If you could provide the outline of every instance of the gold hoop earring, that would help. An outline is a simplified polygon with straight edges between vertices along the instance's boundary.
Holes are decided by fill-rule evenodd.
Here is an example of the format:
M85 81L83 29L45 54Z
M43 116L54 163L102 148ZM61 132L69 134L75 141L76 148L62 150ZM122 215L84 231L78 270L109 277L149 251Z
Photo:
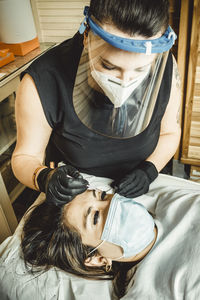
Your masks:
M105 269L107 273L111 271L112 267L112 265L106 264Z

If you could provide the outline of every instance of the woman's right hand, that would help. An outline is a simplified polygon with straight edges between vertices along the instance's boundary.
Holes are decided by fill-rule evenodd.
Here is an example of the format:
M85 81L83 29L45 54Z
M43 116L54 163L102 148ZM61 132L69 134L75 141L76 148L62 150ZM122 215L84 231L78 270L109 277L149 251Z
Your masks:
M54 204L58 206L63 205L71 201L75 196L84 192L87 188L88 184L87 180L83 179L82 175L73 167L69 165L58 167L56 169L46 168L41 170L37 178L37 182L40 190L41 191L46 193L46 201L49 203Z

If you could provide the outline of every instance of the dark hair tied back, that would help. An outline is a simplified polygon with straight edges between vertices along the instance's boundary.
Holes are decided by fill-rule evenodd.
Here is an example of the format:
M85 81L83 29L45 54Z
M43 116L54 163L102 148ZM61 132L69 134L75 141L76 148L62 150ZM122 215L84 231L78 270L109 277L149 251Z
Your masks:
M164 32L168 26L169 18L169 0L91 0L90 5L90 13L101 23L109 23L114 25L120 30L131 35L137 34L142 35L146 37L150 37L156 35L160 31Z

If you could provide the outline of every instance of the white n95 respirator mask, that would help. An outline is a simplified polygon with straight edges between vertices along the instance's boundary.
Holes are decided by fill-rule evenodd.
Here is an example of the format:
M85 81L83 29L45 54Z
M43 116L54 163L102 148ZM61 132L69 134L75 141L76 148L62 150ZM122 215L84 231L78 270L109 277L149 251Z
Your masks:
M123 248L123 255L115 259L132 257L139 253L143 250L152 242L155 237L154 229L155 225L154 221L152 217L144 206L130 198L124 197L118 194L115 194L111 201L103 231L101 237L102 242L94 249L90 253L94 252L97 249L106 241L117 245Z
M128 82L124 82L123 80L117 78L104 73L100 72L96 70L91 71L91 74L94 79L104 92L105 94L110 100L113 104L115 108L120 107L124 104L124 103L145 78L150 70L150 67L149 70L139 76L135 79Z

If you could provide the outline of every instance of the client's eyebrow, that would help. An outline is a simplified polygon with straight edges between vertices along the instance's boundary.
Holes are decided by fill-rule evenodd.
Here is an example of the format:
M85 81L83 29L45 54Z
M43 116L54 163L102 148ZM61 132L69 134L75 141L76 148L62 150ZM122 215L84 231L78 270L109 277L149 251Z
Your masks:
M93 195L96 199L96 193L94 189L93 191Z
M86 228L87 220L88 217L91 211L92 207L89 207L84 217L84 228Z

